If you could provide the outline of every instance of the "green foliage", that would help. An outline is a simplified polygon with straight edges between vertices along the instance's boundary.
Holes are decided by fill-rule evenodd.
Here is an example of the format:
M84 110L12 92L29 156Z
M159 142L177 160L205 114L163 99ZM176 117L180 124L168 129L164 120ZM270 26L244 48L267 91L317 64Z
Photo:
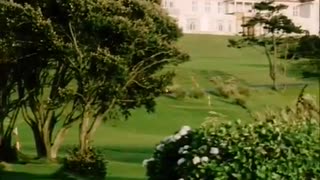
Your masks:
M304 77L320 77L320 39L318 36L312 35L313 36L305 35L307 36L303 36L299 41L299 42L298 46L296 50L299 55L305 58L311 59L310 60L310 62L303 64L304 65L299 64L300 67L302 67L302 69Z
M216 121L207 122L200 128L192 130L189 128L184 127L177 133L163 140L156 148L152 158L143 162L147 169L148 179L152 180L171 179L182 179L186 180L207 179L244 179L248 180L267 179L320 179L320 141L319 137L320 127L318 126L319 120L319 108L308 95L301 95L296 105L285 108L280 111L273 111L264 114L257 119L255 123L251 124L242 124L240 120L233 124L223 122L219 123Z
M288 34L293 33L301 33L302 31L300 27L294 25L294 24L291 19L290 19L286 16L282 14L281 15L281 10L287 9L288 6L282 4L274 5L274 0L266 0L268 1L263 1L259 3L255 3L254 8L257 12L255 16L253 18L249 19L250 20L241 26L246 27L251 27L258 26L262 25L265 30L267 30L267 33L273 33L271 34L278 33Z
M181 88L176 88L172 91L173 95L176 99L180 99L180 100L185 98L187 95L186 89L185 91L184 89L180 87Z
M0 164L0 172L4 170L5 169L5 165L1 163Z
M188 55L181 51L175 43L183 34L173 19L169 17L156 1L126 0L74 0L58 1L54 0L42 1L19 0L14 2L0 1L0 45L5 49L1 53L8 60L12 59L18 62L19 66L15 71L19 95L24 98L23 105L23 118L30 126L33 131L39 156L48 156L51 152L51 147L59 147L68 128L77 121L84 121L83 114L90 120L80 133L91 133L85 137L91 138L102 119L114 118L110 114L130 116L130 110L140 107L145 107L148 112L153 112L155 108L155 98L159 96L164 92L164 88L171 84L174 73L170 71L162 71L167 65L177 65L189 59ZM62 124L55 136L53 133L55 128L58 123ZM97 124L96 119L100 120Z
M299 44L297 50L302 57L313 59L319 59L320 57L320 37L315 35L308 35L301 37L299 41L298 40Z
M246 106L246 101L249 96L250 98L250 89L238 83L237 82L235 78L223 79L220 77L213 77L215 78L211 78L210 82L213 84L217 94L218 95L222 97L227 99L231 99L235 104L239 105L244 108L247 109Z
M40 75L44 77L48 74L41 72L42 68L49 66L49 59L53 58L53 54L56 58L60 50L59 40L53 31L51 21L43 17L41 11L33 8L29 5L20 5L12 2L4 1L0 1L0 21L2 22L0 26L0 62L1 80L0 84L1 88L0 92L1 96L0 115L1 126L5 119L9 124L6 128L6 132L0 132L1 135L0 139L1 143L0 147L5 149L0 150L7 153L0 153L6 158L13 157L14 151L10 150L11 146L11 134L15 124L21 105L26 104L31 108L35 103L36 99L33 98L35 94L44 93L38 89L39 81L35 82ZM27 103L27 97L33 100ZM4 130L0 127L0 131ZM36 119L37 115L33 117Z
M161 94L162 90L170 83L173 76L173 72L161 73L158 72L166 65L171 64L178 64L189 58L175 46L175 41L182 35L181 31L172 19L163 11L159 5L148 2L150 1L130 0L114 1L116 0L101 1L77 0L40 2L36 3L21 0L17 3L31 3L32 6L39 8L39 13L42 13L45 19L51 19L52 26L50 30L62 40L66 52L60 52L61 56L67 60L61 63L68 66L67 72L71 71L75 77L71 77L77 82L77 89L74 91L76 100L84 106L92 99L97 99L89 105L95 107L97 111L102 113L108 109L111 101L115 98L117 99L115 103L122 111L125 115L129 115L129 110L144 105L149 111L153 111L155 103L153 99ZM47 49L51 48L52 44L45 44ZM46 37L50 40L54 37ZM31 40L36 37L30 36ZM124 99L129 101L123 102ZM22 49L21 52L26 53ZM57 57L54 61L58 61ZM109 77L113 77L111 81Z
M238 48L247 47L260 47L257 49L262 49L268 61L269 65L269 75L273 83L272 89L277 90L279 89L277 84L279 71L278 63L279 53L279 47L283 42L288 43L289 35L302 33L301 27L297 26L291 20L280 12L288 7L281 4L275 5L273 0L268 0L257 3L255 3L254 8L256 12L255 16L250 18L247 22L245 22L241 25L244 27L243 38L239 40L229 40L228 47L234 47ZM254 33L256 28L264 28L264 34L255 35ZM287 57L288 48L286 48L285 51ZM287 74L283 70L282 74Z
M204 92L205 91L199 88L193 88L189 91L188 96L191 98L199 99L202 98L207 94Z
M242 96L249 97L251 94L251 92L249 88L248 87L238 86L238 90L239 94L244 95Z
M297 51L298 44L297 43L293 43L289 42L288 45L284 44L280 45L279 48L279 58L286 60L297 60L301 57L300 56Z
M188 91L183 88L184 87L178 86L169 86L166 91L168 96L178 99L183 99L187 97L197 99L203 98L205 95L206 94L202 89L198 88L192 88Z
M1 172L2 171L12 171L11 165L4 162L0 162L0 174Z
M153 2L157 4L161 5L162 0L147 0Z
M94 148L89 148L87 152L85 154L81 153L80 154L79 148L73 148L69 153L67 157L63 162L63 164L61 168L57 174L59 177L59 175L63 177L67 175L72 176L90 179L104 179L107 174L107 162L104 157L102 153Z
M243 97L236 97L235 100L235 104L236 104L246 109L247 109L247 103L246 105L247 102L245 98Z

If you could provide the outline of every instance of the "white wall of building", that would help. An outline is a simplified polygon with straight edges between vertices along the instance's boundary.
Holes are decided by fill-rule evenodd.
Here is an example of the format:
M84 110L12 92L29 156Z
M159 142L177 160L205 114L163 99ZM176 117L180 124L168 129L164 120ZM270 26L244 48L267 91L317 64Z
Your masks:
M253 4L262 0L163 0L162 6L168 11L169 15L177 19L178 26L182 28L184 33L210 34L231 35L237 34L242 30L240 21L234 13L241 13L247 16L253 16L254 12L252 8ZM279 0L275 3L285 4L289 7L281 13L289 17L296 25L300 25L304 30L308 30L312 34L319 34L319 0L315 0L305 3L301 3L296 0Z

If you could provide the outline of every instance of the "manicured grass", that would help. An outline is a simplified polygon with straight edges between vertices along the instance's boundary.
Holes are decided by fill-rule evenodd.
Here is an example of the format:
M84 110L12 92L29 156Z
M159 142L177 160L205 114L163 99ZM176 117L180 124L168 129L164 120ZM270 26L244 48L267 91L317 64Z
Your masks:
M189 125L193 127L198 127L205 119L208 115L208 111L213 110L225 114L231 121L240 118L244 120L250 120L245 110L221 98L212 95L212 106L208 107L206 98L200 99L191 99L177 100L166 97L158 97L156 113L148 114L142 109L134 111L128 121L122 120L116 120L107 123L97 131L94 143L97 147L101 148L109 161L108 170L109 179L117 180L124 179L131 180L145 179L145 171L141 164L144 159L150 157L153 151L154 145L166 136L172 133L183 125ZM286 90L282 92L276 93L268 89L271 82L268 76L268 70L267 61L262 53L254 49L235 49L227 48L227 40L231 37L200 35L186 35L179 43L181 47L191 54L191 61L179 66L176 70L177 76L174 83L181 85L184 89L190 89L193 85L191 78L194 77L203 89L212 90L213 87L209 81L212 76L231 76L236 78L241 82L252 88L251 96L248 100L248 106L253 110L261 110L266 106L282 106L292 103L299 93L302 85L298 85L307 81L293 77L281 78L281 83L294 84L299 84L294 86L288 86ZM24 165L11 165L12 171L8 172L0 177L6 179L48 179L48 175L54 172L60 166L51 164L31 164ZM20 122L19 127L22 144L22 150L28 154L33 154L35 151L30 131L24 123ZM77 128L73 128L66 138L65 145L72 145L77 144ZM307 92L317 95L318 87L314 84L307 89ZM63 150L61 154L63 155L65 151Z

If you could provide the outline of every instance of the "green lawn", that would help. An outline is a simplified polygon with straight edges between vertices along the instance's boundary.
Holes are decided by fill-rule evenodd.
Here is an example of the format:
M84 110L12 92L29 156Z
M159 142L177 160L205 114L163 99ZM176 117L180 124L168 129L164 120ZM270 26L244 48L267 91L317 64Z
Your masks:
M127 121L120 120L109 122L99 129L94 140L94 144L102 149L109 161L108 170L109 179L113 180L128 179L126 180L144 179L145 173L144 169L141 164L144 159L150 157L154 146L159 140L173 132L183 125L189 125L193 127L199 126L204 120L210 109L225 114L230 120L243 119L249 119L246 111L218 97L212 96L212 106L208 107L206 98L202 99L194 99L176 100L165 97L158 98L157 103L157 111L153 114L147 114L142 108L134 111L132 117ZM252 95L248 101L248 106L254 110L260 110L267 106L281 106L291 103L298 95L304 81L293 77L281 78L281 83L292 84L295 86L288 86L286 90L282 92L276 93L266 87L271 84L268 73L267 61L262 53L254 49L232 49L226 47L228 37L220 36L196 35L186 35L179 43L181 47L191 54L191 61L179 66L176 70L177 76L174 82L187 89L192 87L191 77L193 76L199 83L202 88L209 90L213 88L208 80L212 77L217 75L224 76L234 76L240 81L253 88ZM49 164L38 164L37 163L24 165L10 165L12 170L3 175L4 179L46 179L46 176L55 171L59 165ZM34 148L30 131L23 123L18 123L22 144L22 150L29 154L34 153ZM73 128L68 135L64 145L72 145L77 143L77 128ZM310 93L317 95L318 88L314 83L306 90Z

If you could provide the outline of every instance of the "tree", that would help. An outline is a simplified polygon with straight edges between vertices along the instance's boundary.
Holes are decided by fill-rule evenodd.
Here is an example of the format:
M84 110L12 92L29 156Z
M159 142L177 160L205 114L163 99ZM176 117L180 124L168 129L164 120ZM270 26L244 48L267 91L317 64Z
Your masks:
M256 47L254 46L262 47L267 58L269 66L269 75L273 83L272 89L278 90L278 81L277 83L280 68L278 49L279 45L283 42L283 39L289 38L289 35L303 33L300 27L294 25L291 19L281 13L281 11L288 7L282 4L274 5L274 0L266 0L268 1L263 1L254 5L254 8L257 12L254 17L251 18L246 22L242 25L245 29L253 30L253 33L244 33L244 37L240 40L230 40L228 44L232 47L236 47L240 48L245 46ZM261 35L255 36L254 31L258 28L263 28L264 31Z
M132 0L122 0L118 1L100 1L89 5L80 1L70 1L70 4L74 3L75 10L70 7L70 11L74 13L73 23L69 22L69 31L72 38L73 48L77 51L72 63L77 84L77 90L74 96L78 96L79 106L82 113L79 130L80 152L85 153L89 147L95 131L104 120L121 115L127 117L131 114L129 110L144 106L148 112L153 112L155 107L155 97L159 96L163 93L166 86L170 84L174 74L162 69L167 65L174 64L178 64L185 61L188 57L177 48L174 44L177 39L181 36L181 32L176 25L157 4L152 4L146 1ZM84 8L86 13L80 11ZM96 39L92 42L90 39Z
M163 69L168 65L176 65L188 59L187 55L179 50L175 45L176 41L182 34L175 23L161 8L158 4L149 1L133 0L75 0L57 1L53 0L41 1L17 0L16 3L2 3L5 7L3 12L11 15L6 22L16 22L6 28L13 34L14 43L20 42L19 46L13 50L12 56L34 54L31 58L23 58L24 66L18 86L22 89L26 100L23 103L22 110L25 120L32 129L35 139L37 150L40 157L56 158L57 152L68 129L76 122L80 122L79 133L79 141L81 152L85 153L89 146L94 133L104 120L120 115L129 116L131 109L144 106L150 112L154 111L155 105L155 98L161 95L165 87L171 83L174 73ZM52 135L56 127L57 133ZM29 36L22 36L23 32ZM22 25L17 23L23 21ZM28 41L33 43L27 45Z
M62 62L64 56L63 45L54 31L50 20L46 19L42 14L40 10L35 9L29 5L20 5L15 3L2 1L0 16L2 24L1 29L1 40L8 48L7 58L15 62L16 66L12 73L15 77L14 84L18 90L18 96L22 100L16 110L21 109L24 119L31 128L34 135L37 152L39 157L55 157L59 146L61 145L61 138L65 133L65 129L67 123L63 123L63 125L57 133L56 138L52 138L52 134L55 126L65 109L62 107L66 102L59 92L59 90L67 86L71 80L66 71L66 67ZM70 120L67 116L64 121ZM14 125L15 120L10 121ZM10 128L12 131L13 125Z
M307 58L311 61L300 63L298 63L299 69L300 70L302 71L303 77L308 78L317 78L318 80L319 88L320 86L320 37L315 35L309 36L311 35L307 35L300 38L298 48L296 49L298 54L303 58Z
M320 58L320 37L315 35L308 35L301 37L298 42L298 46L297 51L301 57L307 58L313 60L319 60Z
M18 98L14 98L13 93L15 89L15 83L14 78L13 69L16 64L6 59L5 55L6 51L4 51L5 47L2 46L0 56L0 161L12 162L17 160L17 155L15 150L12 146L12 132L16 122L19 108L17 107L19 103L18 102Z
M161 5L162 0L148 0L151 2L157 3L157 4Z

